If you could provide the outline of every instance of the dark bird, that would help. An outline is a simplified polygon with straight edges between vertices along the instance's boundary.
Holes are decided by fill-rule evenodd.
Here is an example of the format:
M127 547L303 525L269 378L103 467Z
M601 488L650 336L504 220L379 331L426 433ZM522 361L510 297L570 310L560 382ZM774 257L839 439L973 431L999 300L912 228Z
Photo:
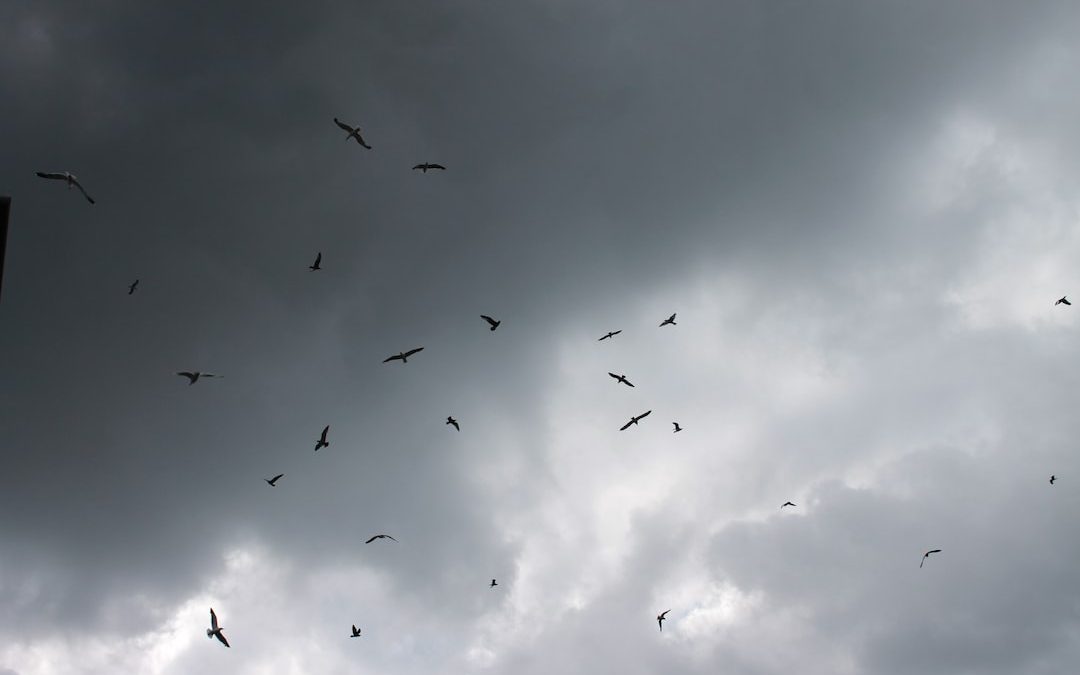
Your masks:
M361 630L356 627L354 623L352 626L352 633L350 636L351 638L360 637L361 635Z
M263 479L272 487L276 487L276 482L286 474L281 473L277 475L270 479Z
M366 541L365 544L369 544L378 539L389 539L396 542L397 540L391 536L386 534L379 534L373 536Z
M620 328L620 330L609 332L597 341L603 341L603 340L612 338L616 335L620 334L622 331Z
M224 376L217 375L210 373L182 371L175 373L179 376L183 376L190 379L189 386L194 384L201 378L221 378Z
M495 579L493 578L490 583L489 587L492 588L498 585Z
M1049 482L1052 486L1054 484L1056 480L1057 480L1055 475L1051 475L1050 480L1049 478Z
M786 501L785 503L781 505L780 509L782 509L789 506L793 507L798 506L790 501Z
M223 634L223 627L219 626L216 615L212 607L210 610L211 624L211 628L207 629L206 632L208 638L215 637L226 647L231 647Z
M497 321L490 317L486 315L481 315L481 318L485 320L489 325L491 331L495 331L501 323L501 321Z
M663 321L660 325L660 327L667 325L677 325L675 321L676 315L674 312L672 315Z
M423 350L425 347L420 347L388 357L389 358L384 359L383 363L389 362L395 360L399 360L403 363L407 363L407 358Z
M431 163L424 163L413 166L413 170L421 169L424 174L430 169L431 170L439 169L437 170L445 170L446 167L439 164Z
M1066 296L1062 296L1062 298L1058 299L1054 304L1056 305L1055 306L1059 304L1071 305L1072 303L1068 300L1067 300Z
M609 372L608 374L618 382L622 383L630 387L635 387L632 383L628 381L625 375L617 375L613 373Z
M674 428L673 433L677 433L683 430L683 429L679 424L678 422L673 422Z
M319 251L315 260L313 264L309 266L309 270L313 271L317 271L321 270L321 263L322 255Z
M671 611L670 609L663 612L656 617L657 619L660 630L662 633L662 624L666 617L666 615Z
M314 449L316 452L321 448L330 446L327 437L328 432L329 428L329 424L322 430L320 438L317 441L316 445Z
M924 555L920 563L920 568L922 568L926 560L931 554L941 552L941 549L935 549L927 551Z
M139 283L140 282L137 278L134 282L129 285L129 290L128 295L132 295L135 291Z
M650 414L651 414L651 409L637 416L631 418L625 425L620 428L620 431L628 429L632 425L637 425L639 421Z
M371 149L371 146L366 143L362 137L360 131L361 131L359 127L353 127L340 121L335 116L334 122L342 129L348 132L346 139L354 138L363 148Z
M77 187L90 204L95 204L95 200L88 194L75 176L68 171L56 173L42 172L35 172L38 177L49 179L64 180L69 188L73 187Z
M458 423L452 416L448 416L447 419L446 424L451 425L458 431L460 431L460 427Z

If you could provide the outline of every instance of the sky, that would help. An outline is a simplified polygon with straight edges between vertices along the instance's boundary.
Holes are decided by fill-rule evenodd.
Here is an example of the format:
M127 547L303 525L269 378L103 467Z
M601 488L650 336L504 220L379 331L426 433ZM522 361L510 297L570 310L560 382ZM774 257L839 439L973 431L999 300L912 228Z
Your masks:
M1080 6L1070 2L522 0L518 2L225 3L200 9L177 3L13 1L0 25L0 193L13 197L0 317L0 674L494 674L605 673L875 675L1062 674L1080 660L1080 461L1076 453L1079 310L1053 301L1080 290L1080 49L1074 41ZM35 174L71 170L97 202ZM333 118L360 126L371 151L348 140ZM213 606L232 648L205 636ZM190 386L177 370L220 374ZM423 345L406 365L382 359ZM443 163L446 171L411 171L420 162ZM312 451L327 424L330 447ZM493 333L479 315L503 321Z

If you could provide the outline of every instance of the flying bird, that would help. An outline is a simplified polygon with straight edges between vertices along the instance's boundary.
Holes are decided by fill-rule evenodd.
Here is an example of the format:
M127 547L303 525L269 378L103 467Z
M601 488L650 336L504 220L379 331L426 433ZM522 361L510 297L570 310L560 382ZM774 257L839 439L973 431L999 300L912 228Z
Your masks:
M396 542L398 541L395 538L389 535L385 534L377 534L368 539L364 544L369 544L378 539L389 539Z
M613 373L609 372L608 374L618 382L622 383L630 387L635 387L632 383L628 381L625 375L617 375Z
M219 626L216 615L213 609L210 609L211 627L205 631L208 637L216 637L225 647L231 647L222 632L223 627Z
M135 291L139 283L139 279L137 279L132 283L130 284L128 288L129 288L128 295L132 295Z
M793 507L798 506L792 502L788 501L785 502L785 503L781 505L780 509L782 509L789 506Z
M190 379L189 386L194 384L201 378L221 378L224 376L217 375L210 373L182 371L175 373L179 376L183 376Z
M342 129L348 132L346 139L355 138L358 143L365 148L371 149L371 146L367 144L361 136L359 127L353 127L340 121L340 120L335 117L334 122Z
M489 325L491 331L495 331L501 323L501 321L497 321L489 316L485 315L481 315L481 318L485 320Z
M316 445L314 449L317 452L321 448L330 446L327 437L328 431L330 427L328 425L322 430L320 438L317 441Z
M674 428L673 433L677 433L683 430L683 429L679 424L678 422L673 422Z
M671 611L670 609L663 612L656 617L657 619L660 630L662 633L662 624L665 619L666 621L666 615Z
M423 350L425 347L420 347L388 357L389 358L384 359L383 363L389 362L395 360L399 360L403 363L407 363L407 358Z
M271 487L276 487L276 482L286 474L281 473L277 475L270 479L264 479L264 481L268 483Z
M90 204L95 204L95 200L89 195L74 175L67 171L58 173L42 172L38 171L36 175L42 178L50 179L63 180L67 183L68 188L77 187Z
M349 638L361 637L361 630L356 627L354 623L352 626L352 633Z
M317 256L313 264L309 266L309 270L313 271L317 271L321 270L321 265L322 256L321 251L317 253Z
M451 416L447 417L446 425L451 425L458 431L460 431L460 427L457 421Z
M927 551L924 555L920 563L920 568L922 568L926 560L931 554L941 552L941 549L935 549Z
M659 326L662 327L666 325L677 325L675 321L676 313L674 313L662 322Z
M490 583L489 587L492 588L498 585L495 579L493 578Z
M1066 296L1062 296L1061 298L1057 300L1054 304L1055 306L1059 304L1071 305L1072 303L1068 300L1067 300Z
M1057 480L1055 475L1051 475L1050 480L1049 478L1049 482L1052 486L1054 484L1056 480Z
M620 428L620 431L628 429L632 425L637 425L639 421L650 414L651 414L651 410L631 418L625 425Z
M424 174L430 169L431 170L439 169L437 170L444 170L447 168L439 164L431 163L424 163L413 166L413 170L421 169Z
M616 335L620 334L622 331L620 328L620 330L609 332L597 341L603 341L603 340L612 338Z

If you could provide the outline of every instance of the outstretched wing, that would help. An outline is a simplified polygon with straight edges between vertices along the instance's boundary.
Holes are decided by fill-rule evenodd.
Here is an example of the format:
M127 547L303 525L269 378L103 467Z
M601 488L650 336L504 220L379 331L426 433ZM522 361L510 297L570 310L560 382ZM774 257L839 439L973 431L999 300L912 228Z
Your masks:
M350 133L354 132L354 128L342 122L337 118L335 116L334 120L335 124L341 128L341 129L345 130Z
M609 376L617 380L620 380L620 377L614 373L608 372Z
M632 419L629 421L624 425L620 428L620 431L628 429L634 422L634 420Z
M229 643L225 637L222 632L215 632L214 634L221 643L226 647L230 647Z
M211 607L210 612L211 624L212 630L217 631L219 628L218 618L217 620L216 614Z
M369 544L381 537L379 535L375 535L370 538L366 541L365 540L365 544Z
M72 182L80 191L83 195L88 201L89 203L94 204L96 203L94 199L89 195L83 187L77 180L73 179Z
M67 176L63 173L49 172L40 172L40 171L35 174L42 178L52 179L67 180Z
M428 168L431 169L436 169L445 170L446 168L445 166L438 164L428 164Z
M650 410L638 416L639 420L644 418L651 414L652 410Z
M187 378L192 382L196 381L196 376L194 373L186 371L182 371L175 373L179 376L183 376Z
M425 348L423 347L419 347L421 348L416 348L408 351L404 353L404 357L412 356L412 355L417 353L423 350Z
M481 315L481 318L485 320L489 325L493 326L497 325L498 322L491 317L486 315Z
M399 360L403 359L403 355L399 354L398 355L394 355L384 359L383 363L389 362L395 360Z
M421 169L421 170L426 168L426 165L422 164L418 164L411 168L414 170Z
M325 442L330 427L327 425L322 431L321 436L321 440Z

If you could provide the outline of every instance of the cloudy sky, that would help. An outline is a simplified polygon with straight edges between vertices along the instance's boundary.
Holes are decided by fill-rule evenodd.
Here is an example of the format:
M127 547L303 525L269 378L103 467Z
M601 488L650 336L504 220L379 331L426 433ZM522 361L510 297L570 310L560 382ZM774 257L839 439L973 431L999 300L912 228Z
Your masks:
M0 670L3 675L432 673L939 674L1062 674L1080 660L1080 461L1077 457L1080 310L1052 303L1080 289L1080 50L1075 39L1080 7L1071 2L525 0L518 2L231 3L210 10L165 3L14 1L0 24L0 192L14 197L0 318ZM33 173L72 170L98 204ZM222 620L231 650L204 635L211 605ZM361 126L372 151L346 140L333 117ZM426 349L404 365L381 359L417 345ZM224 374L189 387L179 369ZM427 160L449 168L424 175L409 168ZM653 414L625 432L618 427L646 409ZM331 446L311 452L327 423ZM383 531L400 541L363 543ZM504 321L491 333L479 314ZM653 617L670 608L662 634ZM625 372L633 390L606 375ZM319 250L324 270L306 270Z

